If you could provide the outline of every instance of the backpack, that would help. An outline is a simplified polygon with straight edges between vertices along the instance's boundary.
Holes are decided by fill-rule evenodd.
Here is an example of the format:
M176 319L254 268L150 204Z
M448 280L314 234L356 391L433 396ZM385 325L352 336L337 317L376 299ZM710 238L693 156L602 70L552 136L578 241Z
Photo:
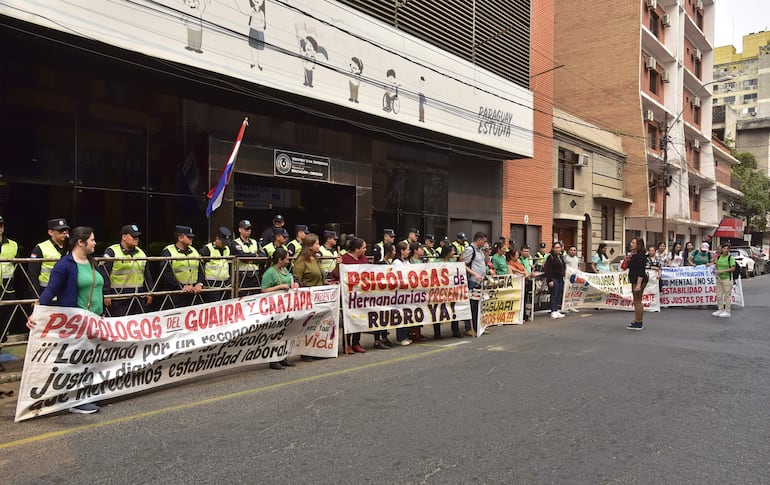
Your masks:
M730 256L731 265L734 265L734 270L732 275L732 279L734 280L738 280L741 276L741 271L740 267L736 262L733 256Z

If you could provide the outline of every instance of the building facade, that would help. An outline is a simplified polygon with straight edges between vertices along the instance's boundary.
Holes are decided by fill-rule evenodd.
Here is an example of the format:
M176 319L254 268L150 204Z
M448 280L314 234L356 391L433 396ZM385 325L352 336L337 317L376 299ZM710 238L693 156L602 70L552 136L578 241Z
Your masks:
M449 41L418 20L426 13L421 5L399 1L392 19L370 8L378 2L246 1L177 2L172 0L107 3L96 0L65 4L52 12L47 1L9 1L0 6L0 36L8 48L0 78L0 101L3 144L0 207L10 233L28 249L44 237L46 219L65 216L72 224L94 225L98 239L116 238L123 223L139 224L146 242L162 248L177 223L193 226L200 240L243 218L267 227L275 214L282 213L290 230L294 224L307 224L315 232L329 227L374 241L386 227L403 234L409 226L440 237L462 231L504 235L510 224L503 216L504 173L522 171L533 156L533 95L529 85L530 20L529 1L507 9L484 4L441 19L468 32ZM244 117L250 120L222 206L207 220L205 195L218 179ZM498 43L507 47L505 55L516 59L516 63L500 63ZM551 219L537 214L531 223L548 228Z
M626 212L626 238L642 235L648 243L705 240L719 222L718 218L714 161L711 145L711 94L714 23L714 3L710 0L645 0L615 3L608 9L606 3L595 0L580 2L556 0L556 56L565 66L556 71L555 105L585 120L612 131L620 136L627 159L624 175L624 196L632 201ZM600 19L595 15L599 10L607 14Z

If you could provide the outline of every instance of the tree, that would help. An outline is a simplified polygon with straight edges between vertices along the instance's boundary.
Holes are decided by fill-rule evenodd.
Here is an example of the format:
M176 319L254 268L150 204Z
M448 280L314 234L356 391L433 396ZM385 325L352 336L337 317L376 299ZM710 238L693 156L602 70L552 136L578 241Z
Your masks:
M745 211L746 222L749 229L753 228L758 231L763 232L767 225L767 216L770 211L770 180L767 175L757 168L757 162L755 156L748 152L734 152L734 157L739 160L740 164L733 166L733 173L741 182L741 189L744 195L741 200L741 204Z

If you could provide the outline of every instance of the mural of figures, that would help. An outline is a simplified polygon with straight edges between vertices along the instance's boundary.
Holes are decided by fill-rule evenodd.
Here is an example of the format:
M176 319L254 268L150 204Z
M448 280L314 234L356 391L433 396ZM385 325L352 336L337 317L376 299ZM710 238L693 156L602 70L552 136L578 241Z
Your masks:
M265 12L265 0L249 0L249 5L251 10L249 20L249 32L248 41L251 48L251 60L250 67L254 68L255 64L261 72L262 68L260 61L260 51L264 50L265 46L266 15Z
M396 79L396 72L392 69L387 69L386 75L385 92L383 96L383 110L387 112L392 112L396 115L399 111L400 107L400 102L398 98L398 85Z
M425 94L424 95L425 80L424 76L421 76L418 84L419 88L418 96L419 110L419 115L418 122L425 122L425 105L427 104L427 100Z
M351 73L351 76L349 80L349 85L350 95L349 100L350 102L359 103L358 95L359 91L361 77L363 69L363 63L358 57L352 57L349 65Z
M313 88L313 74L316 64L316 56L321 55L328 60L328 54L325 48L319 45L317 33L313 27L307 26L305 23L295 24L295 27L298 39L304 72L304 81L303 85L309 87Z
M184 6L187 7L187 12L191 17L185 17L185 25L187 29L187 43L186 50L198 53L203 53L202 46L203 23L202 23L203 17L206 7L210 2L210 0L183 0Z

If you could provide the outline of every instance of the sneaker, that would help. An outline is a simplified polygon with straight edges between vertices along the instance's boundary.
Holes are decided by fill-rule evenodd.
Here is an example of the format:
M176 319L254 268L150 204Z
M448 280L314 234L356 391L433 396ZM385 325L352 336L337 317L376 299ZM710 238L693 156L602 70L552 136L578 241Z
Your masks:
M720 317L723 312L723 311L718 309L717 311L713 312L712 311L712 316Z
M285 367L296 367L296 364L292 362L288 361L288 359L285 359L281 361L280 364ZM311 359L312 361L312 356Z
M86 403L70 408L69 407L69 412L76 414L92 414L98 412L100 408L98 405L91 403Z
M633 330L638 331L643 330L643 323L641 322L633 322L625 327L628 330Z
M392 348L383 342L378 340L374 342L374 346L372 346L376 349L388 349Z
M729 318L731 317L731 313L728 311L723 311L719 316L719 317L724 318Z
M410 345L412 342L409 338L398 341L399 345L404 346Z
M557 311L553 312L551 312L550 315L552 319L556 319L565 317L565 315Z

